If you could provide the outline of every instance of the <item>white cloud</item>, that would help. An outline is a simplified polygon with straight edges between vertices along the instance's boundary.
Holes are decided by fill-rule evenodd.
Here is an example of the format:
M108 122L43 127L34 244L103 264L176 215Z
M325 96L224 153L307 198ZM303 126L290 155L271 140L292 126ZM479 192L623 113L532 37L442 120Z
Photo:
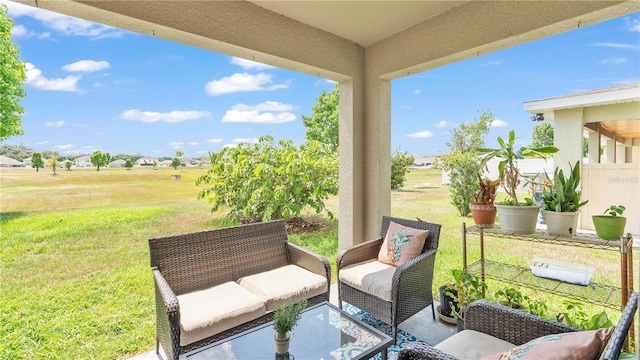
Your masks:
M46 128L47 127L62 127L66 124L65 123L64 121L49 121L44 124Z
M209 139L205 142L210 143L220 143L224 141L224 139L220 138L211 138L213 139Z
M421 91L420 89L415 89L413 93L415 94L413 95L418 95L422 92Z
M258 143L259 139L257 138L237 138L232 140L232 143L238 144L243 143Z
M627 30L633 32L640 32L640 18L636 19L626 19L626 22Z
M498 119L494 119L492 123L491 122L491 127L507 127L508 125L508 123L506 121Z
M425 138L429 138L433 136L433 134L431 131L425 130L426 131L412 133L407 135L406 136L406 137L413 138L419 138L423 139Z
M628 62L628 60L627 58L623 58L612 56L614 57L609 57L604 59L599 62L602 64L623 64Z
M76 146L72 144L67 144L63 145L59 145L52 147L56 150L63 151L68 151L72 150L76 148Z
M169 148L178 150L179 149L183 149L181 148L185 145L184 144L183 142L172 142L168 144Z
M504 62L500 60L495 60L491 61L488 61L481 65L484 66L498 66L502 64Z
M188 145L191 146L197 146L198 144L198 142L189 142Z
M45 145L49 143L49 141L41 141L43 142L39 142L34 145L38 146L41 145Z
M87 36L96 38L121 37L124 33L123 31L115 28L81 19L59 14L51 11L44 10L39 8L16 3L3 1L8 7L8 15L13 18L17 18L23 16L31 17L39 21L46 27L54 31L64 35L83 36Z
M213 80L206 84L205 89L207 95L214 96L228 93L257 91L271 91L284 88L288 88L289 84L288 83L276 84L272 84L272 75L264 73L254 74L256 75L245 73L236 73L229 77L225 77L219 80Z
M73 92L77 91L77 84L81 77L80 75L70 75L65 78L61 78L47 79L42 75L42 71L37 68L31 63L25 63L26 75L25 86L33 87L40 90Z
M13 37L28 37L29 35L29 31L22 25L16 25L18 26L14 26L10 31L10 32Z
M634 50L638 49L638 45L636 44L632 44L612 43L595 43L591 46L607 47L619 49L628 50Z
M273 69L277 67L249 60L236 57L232 57L231 62L233 64L238 65L247 70L252 69L260 70L267 69Z
M262 123L273 124L293 122L296 118L295 114L294 114L289 111L293 110L293 105L272 101L268 101L252 106L244 104L237 104L232 107L232 109L226 112L222 120L223 122L246 123Z
M448 124L448 123L449 122L442 120L440 121L434 125L437 128L444 128L449 125Z
M67 71L72 72L92 72L110 68L110 64L106 61L84 60L79 61L65 65L62 68Z
M165 113L145 111L145 112L138 109L133 109L125 111L119 115L119 119L125 120L140 121L148 123L162 122L173 123L178 123L183 121L200 119L201 118L211 118L211 113L207 111L173 111Z

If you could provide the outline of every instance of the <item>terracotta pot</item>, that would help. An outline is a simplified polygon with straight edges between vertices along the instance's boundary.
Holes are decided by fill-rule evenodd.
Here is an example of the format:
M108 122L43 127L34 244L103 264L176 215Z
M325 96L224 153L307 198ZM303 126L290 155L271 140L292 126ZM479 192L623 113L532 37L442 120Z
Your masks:
M470 203L469 206L472 212L472 214L475 224L480 228L492 228L495 222L497 211L495 206L491 205L487 205L475 203Z

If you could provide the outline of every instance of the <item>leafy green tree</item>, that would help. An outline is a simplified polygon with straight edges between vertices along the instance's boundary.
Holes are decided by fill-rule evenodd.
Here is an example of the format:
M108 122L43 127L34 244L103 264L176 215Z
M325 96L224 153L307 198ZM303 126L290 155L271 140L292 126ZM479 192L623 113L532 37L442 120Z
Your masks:
M532 133L531 141L529 146L534 148L539 147L554 146L554 129L550 122L544 121L534 126Z
M330 92L323 91L318 97L316 104L312 107L313 113L311 116L302 115L303 123L307 128L306 139L319 141L327 144L337 149L339 142L339 136L338 132L339 124L339 113L338 109L339 95L339 89L337 83Z
M39 168L44 168L44 162L42 156L42 154L38 152L34 152L32 155L31 161L32 163L32 168L36 168L37 173L39 170Z
M97 150L90 156L90 161L93 165L97 167L97 171L99 171L100 167L103 167L107 165L108 161L107 154L101 152L101 151Z
M58 155L52 155L48 161L48 164L52 169L54 176L57 175L57 168L59 165Z
M131 170L132 167L133 169L134 163L133 161L130 157L129 159L126 159L125 164L125 168L127 168L127 170Z
M391 164L391 189L399 189L404 186L404 182L406 181L406 176L409 172L409 168L414 164L414 157L406 152L403 152L397 149L392 157Z
M0 4L0 115L0 142L17 135L22 135L24 132L21 127L24 108L19 104L20 100L26 96L23 86L26 76L25 64L20 59L19 52L19 48L12 40L10 32L13 26L13 20L6 16L8 7L4 4Z
M31 158L33 153L33 149L23 144L16 145L8 144L0 145L0 155L3 155L19 161L23 161L26 159Z
M475 148L483 146L485 137L489 132L491 124L495 118L494 114L489 110L484 110L479 117L472 122L461 124L451 132L451 141L447 143L450 152L440 157L440 167L444 170L448 172L450 181L449 189L451 194L451 199L452 203L457 209L462 217L470 214L469 203L474 202L474 194L478 191L479 187L477 179L477 175L481 170L480 161L474 152Z
M179 150L177 152L176 150L175 158L178 158L180 163L179 165L182 173L183 168L182 161L182 160L184 156L184 152Z
M156 170L158 165L158 161L156 160L154 160L152 165L154 170Z
M239 219L243 216L265 220L297 216L305 207L309 206L319 213L325 210L331 218L333 214L326 209L324 202L329 196L337 194L338 189L337 152L330 145L316 141L308 141L299 147L294 146L292 141L281 140L276 144L271 136L260 137L258 144L241 144L236 147L227 147L216 153L210 153L211 167L206 174L197 179L196 185L206 187L199 192L198 199L206 198L213 205L212 210L230 209L229 217Z
M181 162L179 158L178 157L174 157L171 162L171 166L174 167L174 168L176 171L178 167L181 166Z
M68 159L65 163L65 168L68 170L66 171L70 171L73 163L69 160Z

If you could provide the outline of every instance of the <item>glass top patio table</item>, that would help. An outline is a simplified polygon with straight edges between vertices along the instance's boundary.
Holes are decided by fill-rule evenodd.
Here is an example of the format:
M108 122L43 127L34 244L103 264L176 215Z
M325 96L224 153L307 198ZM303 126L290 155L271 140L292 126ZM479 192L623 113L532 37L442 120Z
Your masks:
M294 329L294 335L289 348L290 359L300 360L367 359L378 353L382 354L382 360L387 358L387 348L394 342L391 337L352 317L328 302L324 302L308 308L302 313L298 324ZM182 360L228 359L239 360L277 359L275 351L273 321L252 329L187 353L181 356Z

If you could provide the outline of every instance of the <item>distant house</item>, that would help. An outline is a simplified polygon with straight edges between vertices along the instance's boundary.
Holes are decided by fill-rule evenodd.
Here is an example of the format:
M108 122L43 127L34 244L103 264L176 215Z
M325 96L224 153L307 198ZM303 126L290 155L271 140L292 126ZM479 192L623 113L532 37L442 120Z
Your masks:
M0 155L0 167L9 168L22 168L26 166L21 162L12 158L6 156Z
M414 165L412 166L419 167L432 167L435 162L436 158L433 156L428 156L422 157L414 156Z
M110 168L114 168L125 167L126 161L122 159L118 159L109 163L108 165Z
M148 156L143 156L145 157L140 158L136 161L136 165L139 166L147 167L148 166L153 166L154 161L156 161L156 159Z
M160 162L159 161L158 166L163 167L171 167L172 160L164 160Z
M22 163L23 163L25 167L31 167L32 165L32 158L27 158L22 161Z
M93 163L92 165L90 158L91 158L90 155L86 155L78 157L74 160L74 164L76 168L89 168L93 167Z

